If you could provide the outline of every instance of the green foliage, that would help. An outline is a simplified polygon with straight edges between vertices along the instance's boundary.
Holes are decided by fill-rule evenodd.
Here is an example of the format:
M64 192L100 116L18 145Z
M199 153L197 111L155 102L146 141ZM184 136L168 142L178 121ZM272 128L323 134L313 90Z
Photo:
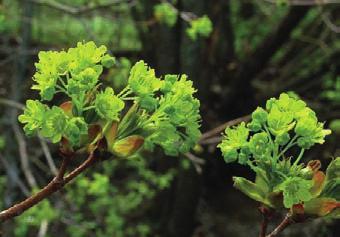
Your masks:
M159 90L161 85L161 81L155 76L155 71L147 66L143 61L138 61L131 69L130 74L128 82L129 88L137 95L142 108L149 110L153 110L157 105L157 101L153 97L155 91Z
M322 93L322 97L326 98L331 101L335 103L335 104L339 104L340 102L340 76L339 76L334 80L326 80L325 85L324 84L325 89Z
M0 151L4 149L6 145L6 142L4 137L0 135Z
M51 139L52 142L55 143L59 142L64 134L65 134L67 126L67 117L63 110L58 107L54 106L43 115L45 115L45 119L43 124L41 127L41 134L45 137Z
M166 2L162 2L164 3L160 3L154 6L154 15L156 19L160 22L165 24L170 27L174 26L177 21L178 14L177 9L176 9L168 3Z
M190 148L194 147L200 136L199 125L200 116L199 113L200 102L192 96L196 90L192 87L192 82L187 80L187 76L183 75L179 77L175 75L167 75L162 83L161 90L164 94L161 98L158 99L159 103L158 107L145 126L152 134L146 138L146 146L152 149L155 144L159 145L164 149L166 154L171 155L178 155L179 151L181 153L189 152Z
M25 212L17 218L16 219L16 227L14 231L15 236L18 237L23 237L27 236L29 232L32 228L36 228L40 227L41 223L45 221L50 222L56 220L59 216L60 215L59 211L53 208L52 207L51 203L47 200L43 200L42 202L35 206L34 206Z
M244 11L244 6L247 6L241 1L230 1L230 7L231 15L230 17L233 28L234 45L235 51L239 58L245 60L258 46L258 45L262 43L264 38L276 27L287 12L288 7L280 7L279 5L258 3L251 4L250 11ZM277 51L280 53L282 51ZM275 12L275 14L271 13Z
M100 7L95 11L91 11L91 14L67 14L64 12L50 7L43 4L35 4L36 9L31 19L32 25L32 40L38 44L68 47L78 41L85 40L87 41L95 39L97 43L104 44L113 50L139 50L141 46L138 36L138 31L134 23L132 15L130 10L129 3L116 4L112 7ZM22 5L20 1L16 0L2 0L0 10L5 17L4 25L4 30L9 37L17 37L21 27L22 13L21 9ZM96 8L96 6L106 4L107 0L90 0L74 1L58 0L57 4L62 5L66 5L73 9L92 7ZM108 13L112 16L118 14L119 16L113 21L110 17L106 17ZM99 12L104 10L106 14L100 14Z
M340 157L337 157L330 163L326 171L326 178L325 182L324 187L320 196L323 197L328 197L337 199L340 195Z
M226 128L224 138L218 146L221 150L224 158L227 163L236 161L243 165L248 165L256 174L256 181L254 183L241 177L234 178L234 185L248 196L273 208L279 208L283 206L286 208L290 208L297 204L306 203L316 197L321 191L315 191L320 189L323 175L322 172L315 170L310 166L304 168L304 165L298 163L302 158L305 149L308 149L315 144L323 144L326 135L330 134L332 131L323 128L323 123L318 122L316 115L302 100L283 92L278 99L274 98L269 99L266 104L266 109L259 107L252 113L251 120L247 125L243 122L238 126L231 128ZM300 147L300 151L299 155L295 160L286 153L294 147ZM279 202L281 192L283 195L283 200ZM327 198L334 197L329 194Z
M0 194L3 198L5 194L5 189L7 181L7 180L6 176L0 176ZM3 200L0 200L0 206L1 210L3 207L4 209Z
M330 129L336 133L336 134L340 134L340 119L334 119L336 120L332 120L329 125Z
M93 173L90 177L81 177L75 181L72 188L68 189L66 199L67 203L71 207L82 210L77 212L77 215L71 215L72 222L81 224L82 228L75 228L76 225L68 225L66 230L69 237L81 237L85 236L89 233L95 233L95 235L100 237L113 236L121 237L144 236L150 236L151 231L157 228L155 224L149 221L145 214L148 209L148 203L153 201L157 192L168 188L176 173L171 169L159 173L152 170L147 166L147 160L142 157L135 157L134 159L120 160L114 160L105 166L105 171ZM102 174L107 173L111 174L110 176ZM86 202L91 198L91 203ZM66 205L65 209L69 208ZM100 227L105 226L105 228Z
M286 179L286 180L276 187L275 191L282 191L284 198L284 206L287 207L291 207L295 204L303 202L307 202L313 198L311 193L310 190L313 186L313 182L310 180L306 180L302 178L298 177L290 177Z
M131 156L145 143L145 148L152 150L157 145L161 146L167 155L176 155L188 151L194 147L200 135L199 126L200 117L199 112L199 101L192 96L196 91L186 76L166 75L163 80L155 76L155 71L142 61L138 62L131 68L127 84L118 94L111 87L101 90L100 78L104 67L110 67L116 65L113 57L107 54L106 46L97 47L92 41L87 43L78 43L76 47L65 51L57 52L51 51L39 53L39 61L36 65L37 69L33 79L36 83L31 87L40 92L41 100L28 100L24 114L19 116L19 121L25 125L24 129L27 135L32 135L39 133L44 137L49 139L54 143L58 143L64 138L68 147L75 149L86 147L92 147L100 140L106 138L107 150L118 156ZM58 92L68 98L59 106L50 107L40 101L52 100ZM89 127L100 126L100 131L92 135ZM127 114L122 114L129 101L133 102Z
M21 123L25 123L24 130L27 135L31 135L35 133L36 131L42 127L45 121L45 117L47 109L47 106L35 100L27 100L26 104L26 108L24 112L24 114L20 115L18 119Z
M225 138L219 146L224 156L225 160L227 163L236 161L237 159L242 160L242 156L241 153L245 155L245 149L243 149L247 144L249 134L249 130L250 129L246 128L244 121L239 126L234 129L230 128L226 128L225 133L226 137ZM238 150L240 150L240 154L239 155ZM246 150L250 150L247 147Z
M203 16L193 20L190 22L190 26L186 31L188 35L192 40L196 40L198 36L205 37L209 37L213 29L213 25L211 21L208 16L205 15Z
M3 13L2 12L1 10L0 12L0 32L3 32L5 29L5 17Z
M98 94L95 101L95 106L97 114L103 119L105 120L118 121L119 119L119 113L121 112L125 105L123 101L121 99L114 95L114 92L112 88L106 88L106 90L105 91Z
M129 59L123 57L116 60L116 64L110 69L109 74L107 79L110 84L114 88L121 90L127 86L129 74L131 69L132 65Z
M72 147L73 146L80 146L81 138L82 136L86 136L88 132L88 126L83 117L73 117L67 121L67 125L65 131L65 136L69 141Z

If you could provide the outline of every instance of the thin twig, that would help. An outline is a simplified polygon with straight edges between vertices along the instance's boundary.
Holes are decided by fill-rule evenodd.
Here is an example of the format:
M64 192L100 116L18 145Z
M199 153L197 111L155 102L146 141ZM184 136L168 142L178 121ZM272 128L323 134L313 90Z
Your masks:
M340 26L335 25L331 20L329 16L329 12L328 14L324 13L323 15L322 13L322 19L323 21L329 29L336 33L340 33Z
M210 145L220 143L222 140L222 136L220 135L212 137L211 137L200 141L199 144L204 145Z
M291 217L291 215L289 212L282 221L271 233L266 236L267 237L275 237L280 233L286 228L293 223L293 221Z
M259 208L260 213L262 214L262 219L261 226L260 230L259 237L265 237L267 232L267 228L270 220L272 218L272 214L273 214L272 210L263 205L262 204Z
M193 164L195 168L197 173L200 174L202 173L202 168L201 166L205 164L205 160L203 160L203 159L196 156L189 152L184 154Z
M20 161L22 170L29 185L32 189L37 187L37 183L35 179L31 169L30 168L28 155L26 142L24 137L19 128L18 124L15 121L12 125L12 128L14 132L18 145L19 149Z
M39 140L45 157L47 161L49 167L52 173L52 174L57 175L58 171L56 167L48 147L44 139L39 135L38 136ZM20 110L24 110L25 106L25 105L22 104L15 101L3 98L0 98L0 104L1 104L15 108Z
M61 11L67 14L74 15L79 15L88 13L97 10L102 9L106 9L113 6L123 4L128 4L130 5L135 4L135 0L114 0L104 3L93 6L88 6L76 7L61 3L58 2L53 0L29 0L32 2L36 4L46 6L52 8L56 10Z
M0 104L12 107L17 109L22 110L25 108L24 105L12 100L7 99L3 98L0 98Z
M181 19L188 23L189 23L195 19L199 18L195 14L191 12L181 11L176 8L173 4L166 0L161 0L162 3L166 3L167 4L179 15Z
M61 181L56 177L46 186L37 193L23 201L5 210L0 213L0 222L4 222L15 217L19 215L30 208L34 206L52 194L58 191L62 188L68 183L88 168L94 164L96 160L97 160L93 154L90 154L88 158L79 166L70 173ZM60 174L64 174L63 168L61 168Z
M43 220L40 225L39 231L37 237L45 237L47 233L49 222L47 220Z
M55 178L56 181L59 182L63 182L64 180L64 176L66 172L70 157L69 157L65 155L63 155L63 159L61 165L57 174Z
M3 165L5 169L8 173L9 178L13 180L17 184L19 188L26 197L28 197L30 196L30 192L28 188L24 183L25 182L22 182L17 173L12 171L12 169L8 168L11 166L8 163L8 162L4 157L0 155L0 160Z
M226 122L202 134L201 138L200 139L200 143L204 141L206 139L221 133L222 132L228 127L233 126L242 122L250 121L251 115L246 115Z
M53 175L57 175L58 171L56 166L54 162L50 151L44 139L39 135L38 136L39 140L45 157L46 159L51 172L52 172Z

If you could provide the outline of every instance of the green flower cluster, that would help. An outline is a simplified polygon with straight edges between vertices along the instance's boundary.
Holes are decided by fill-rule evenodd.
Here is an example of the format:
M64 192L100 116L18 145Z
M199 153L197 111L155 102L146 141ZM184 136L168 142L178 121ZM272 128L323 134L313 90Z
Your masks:
M331 134L330 130L324 128L324 124L318 121L314 111L308 107L303 101L283 92L278 99L274 98L268 100L265 108L258 107L251 115L251 120L247 125L243 122L235 127L226 129L224 138L218 146L221 150L224 158L227 163L236 161L243 165L247 165L257 173L257 180L263 180L258 184L251 184L247 181L241 182L242 178L237 179L236 186L248 195L252 197L255 195L249 193L251 189L245 187L251 185L259 185L259 191L264 195L261 200L255 199L270 206L274 205L273 200L269 200L270 193L283 193L283 204L286 208L290 208L295 204L301 203L312 199L311 189L313 185L312 176L305 173L306 169L303 165L299 163L304 153L305 149L309 149L315 144L323 144L326 135ZM300 147L300 153L294 161L287 153L292 147ZM243 187L243 183L247 184Z
M37 133L55 143L60 142L63 138L69 149L75 149L86 147L91 150L101 139L106 139L107 150L118 156L132 156L144 143L146 148L152 150L157 145L161 146L166 154L173 155L189 151L196 143L200 135L199 126L200 117L199 112L199 101L193 97L195 90L186 76L166 75L164 80L156 77L155 71L142 61L137 62L131 69L127 84L119 93L115 93L114 89L110 87L102 90L102 86L99 80L104 67L108 68L113 66L115 62L114 58L107 54L105 45L98 47L93 42L79 43L76 48L71 48L67 51L55 52L39 52L39 61L36 65L37 71L32 79L36 82L32 88L40 91L41 100L28 100L23 114L19 116L19 121L25 125L24 130L27 135L33 135ZM41 101L52 100L57 92L63 94L68 98L59 106L50 107ZM124 108L132 104L124 115Z
M162 2L164 3L160 3L154 6L154 15L156 19L160 22L165 24L170 27L174 26L176 23L178 15L177 9L176 9L166 2Z
M146 138L146 147L152 149L156 143L161 146L167 155L176 155L187 152L196 144L200 136L199 125L200 116L199 113L199 108L200 104L198 100L192 96L195 91L192 85L192 81L188 81L186 75L176 76L178 75L166 75L161 84L160 91L161 96L156 99L155 110L154 114L150 118L145 126L151 135Z
M54 51L40 52L38 56L39 58L39 62L35 64L37 71L32 78L37 84L32 87L32 89L39 90L42 100L51 100L56 92L63 92L70 96L85 93L96 85L99 77L103 70L103 67L111 67L114 63L114 58L107 54L106 53L107 50L105 46L97 47L92 41L87 43L78 43L76 48L71 48L67 51L56 52Z
M192 81L187 80L186 75L166 75L163 80L156 77L154 70L150 68L143 61L139 61L133 66L131 70L127 88L123 90L124 98L131 94L137 95L133 99L137 104L139 109L143 110L143 113L137 112L134 114L142 114L138 119L133 119L129 117L130 123L136 121L136 129L141 130L140 135L145 138L145 148L151 150L157 145L161 146L167 155L171 155L175 156L181 153L188 152L197 142L200 136L199 125L200 118L199 111L200 102L192 95L197 91L193 88ZM135 127L130 125L126 125L124 120L121 124L117 131L124 130L119 128L121 127Z
M198 36L205 37L209 37L213 29L213 25L211 21L208 16L205 15L203 16L193 20L190 22L190 26L186 31L188 35L192 40L196 40Z
M69 117L60 107L54 106L51 108L37 100L28 100L26 103L26 108L23 114L19 116L19 121L25 124L24 130L27 135L33 135L39 131L43 137L50 139L54 144L60 141L62 137L67 138L71 145L79 146L81 136L87 134L88 126L83 117Z

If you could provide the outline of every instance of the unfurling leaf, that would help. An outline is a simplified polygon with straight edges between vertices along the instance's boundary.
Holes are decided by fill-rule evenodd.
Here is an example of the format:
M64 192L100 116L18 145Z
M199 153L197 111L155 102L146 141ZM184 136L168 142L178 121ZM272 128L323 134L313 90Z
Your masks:
M117 141L113 144L112 150L114 154L118 155L120 157L127 157L132 155L138 151L140 149L144 142L144 138L141 136L136 135L132 135L132 136L127 137Z

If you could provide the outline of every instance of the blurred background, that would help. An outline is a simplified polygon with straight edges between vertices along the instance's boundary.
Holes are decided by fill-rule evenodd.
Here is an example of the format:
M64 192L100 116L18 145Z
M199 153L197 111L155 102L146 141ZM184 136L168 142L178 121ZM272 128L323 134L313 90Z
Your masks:
M265 100L286 91L296 94L306 101L333 132L322 146L316 146L306 152L306 159L320 159L324 166L333 158L340 155L340 0L334 0L176 0L0 0L0 208L5 208L23 199L52 179L60 162L58 147L38 137L26 138L16 119L26 99L37 98L38 94L30 89L38 52L42 50L60 50L75 46L77 42L93 40L97 44L104 44L117 59L117 65L105 74L102 80L118 89L124 86L128 77L130 68L138 59L143 59L156 70L158 77L167 73L183 73L188 75L198 90L197 95L201 100L202 128L203 136L197 149L191 154L181 157L166 157L160 150L153 153L142 153L138 159L110 160L87 172L61 191L27 212L2 226L3 237L55 237L59 236L78 237L146 237L151 236L168 237L243 237L258 236L261 216L257 209L258 204L232 188L232 175L254 176L249 170L238 165L225 164L216 145L220 140L221 124L248 115L259 105L263 105ZM324 220L316 220L289 228L280 236L340 237L340 223ZM280 218L279 214L273 223L277 224Z

